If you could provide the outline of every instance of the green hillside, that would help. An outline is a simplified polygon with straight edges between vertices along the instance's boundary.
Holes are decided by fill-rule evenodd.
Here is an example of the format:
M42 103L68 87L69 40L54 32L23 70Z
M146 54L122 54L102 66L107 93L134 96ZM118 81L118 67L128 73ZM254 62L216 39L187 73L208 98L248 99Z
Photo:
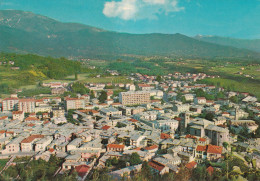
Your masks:
M199 35L195 37L196 39L201 40L207 42L213 43L226 46L231 46L233 47L246 49L258 52L260 52L260 39L251 40L247 39L238 39L225 37L213 36L201 36Z
M94 58L115 57L135 55L151 56L155 55L170 56L201 57L206 58L227 57L225 58L233 57L256 58L260 57L259 53L243 49L239 49L231 47L214 44L194 39L181 34L136 34L118 33L104 30L80 24L72 23L62 23L44 16L33 14L34 13L12 10L2 10L0 13L0 51L23 53L35 53L41 55L59 57L63 56L68 57L85 57Z
M68 60L64 58L59 58L43 57L35 55L27 54L29 55L19 55L12 53L1 53L0 56L0 93L10 93L13 88L18 88L25 85L35 85L39 81L47 79L62 79L69 75L75 74L75 72L80 72L84 70L79 62L73 61ZM14 67L19 67L18 70L11 69ZM11 63L14 62L14 65Z

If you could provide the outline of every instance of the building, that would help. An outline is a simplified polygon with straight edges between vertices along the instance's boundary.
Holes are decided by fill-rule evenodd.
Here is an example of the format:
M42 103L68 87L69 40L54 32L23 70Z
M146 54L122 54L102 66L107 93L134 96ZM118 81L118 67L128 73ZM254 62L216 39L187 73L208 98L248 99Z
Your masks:
M179 122L175 120L157 120L155 121L154 122L154 128L161 129L163 131L173 131L177 130L178 126L179 126Z
M100 112L102 115L111 116L122 116L122 111L120 111L113 107L110 107L106 108L102 108L100 111Z
M113 144L108 144L107 147L107 151L108 151L123 152L125 147L125 145Z
M13 120L18 120L23 121L24 119L24 112L22 111L13 111L12 114Z
M34 151L34 143L35 143L39 140L45 137L42 135L32 135L28 137L27 138L22 140L21 143L21 151L23 152L27 152Z
M35 152L44 151L45 151L48 145L52 142L53 138L50 136L46 136L48 137L45 137L41 139L35 143Z
M190 108L190 105L188 104L174 104L173 107L173 111L180 112L188 112Z
M57 87L59 88L55 88L51 90L52 95L56 95L65 94L63 93L67 90L66 89L62 87Z
M150 93L145 91L130 91L126 92L121 92L119 95L119 99L120 103L122 103L124 105L133 105L146 104L150 103Z
M52 111L52 117L54 118L65 117L65 112L64 108L60 107L56 108L53 108Z
M19 111L23 111L25 113L34 113L35 111L35 99L20 99L19 102L18 107Z
M194 121L193 121L188 124L189 132L191 135L200 137L204 137L206 136L211 139L211 143L218 146L223 144L223 142L229 142L229 130L225 128L214 125L214 123L210 121L203 119L198 119Z
M9 98L3 99L2 104L2 111L9 111L16 110L18 105L19 99L14 97Z
M65 100L66 110L75 109L85 109L85 100L82 98L65 98Z
M197 104L206 104L207 102L206 98L204 97L198 97L194 99L194 103Z

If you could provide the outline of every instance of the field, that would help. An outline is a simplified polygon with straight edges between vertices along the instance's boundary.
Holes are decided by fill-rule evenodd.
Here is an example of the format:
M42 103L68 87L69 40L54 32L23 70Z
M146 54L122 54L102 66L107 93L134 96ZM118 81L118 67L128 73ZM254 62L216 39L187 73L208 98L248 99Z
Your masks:
M7 159L1 159L0 162L0 170L2 170L8 161Z
M132 83L132 81L125 76L111 76L107 77L101 77L99 78L87 77L83 80L81 80L81 82L86 83L114 83L112 84L119 83Z
M260 84L258 84L247 82L242 82L229 79L221 78L209 78L202 81L200 82L205 83L212 84L217 86L218 85L227 89L230 88L231 90L243 92L248 92L254 95L259 99L260 97Z

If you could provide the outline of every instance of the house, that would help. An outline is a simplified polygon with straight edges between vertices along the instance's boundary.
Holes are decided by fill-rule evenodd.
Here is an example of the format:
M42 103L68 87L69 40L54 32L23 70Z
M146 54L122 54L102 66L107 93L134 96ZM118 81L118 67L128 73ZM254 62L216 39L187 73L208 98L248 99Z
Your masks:
M194 99L194 103L197 104L206 104L207 102L206 98L204 97L197 97Z
M188 169L193 169L197 167L197 162L193 161L188 163L184 166Z
M21 141L21 151L23 152L27 152L34 151L34 144L39 140L45 137L43 136L45 135L32 135L26 138ZM40 145L44 145L45 144L39 144L39 145L40 147L38 147L40 150L43 149L45 148L40 148L42 147ZM45 142L49 142L50 144L51 140L49 140Z
M162 175L169 172L169 167L163 165L153 160L149 162L148 161L148 165L152 168L153 172L157 173L161 175Z
M44 151L45 151L48 145L52 142L53 138L51 136L47 136L43 138L38 141L35 142L35 152Z
M206 159L211 161L215 160L219 158L221 158L222 154L222 150L223 148L222 146L218 146L209 144L210 145L198 145L196 149L195 156L197 161L200 162L201 162L201 161Z
M11 154L18 153L20 150L20 145L21 141L25 138L21 136L16 138L15 138L8 143L5 147L5 149L0 152L3 154Z
M106 108L102 108L100 111L100 113L106 116L110 116L108 117L115 116L121 116L122 115L122 111L120 111L117 109L113 107L110 107Z
M115 180L119 180L122 179L123 176L127 174L130 177L134 175L139 172L142 168L142 164L138 164L140 165L137 165L126 167L122 169L113 171L108 174L111 175Z
M146 147L143 149L151 153L154 152L158 151L158 146L156 145L151 145L153 146Z
M107 151L108 151L123 152L125 147L125 145L113 144L108 144L107 147Z
M82 143L82 139L81 138L77 138L73 140L67 145L67 151L70 151L75 150L80 147L81 143Z
M75 169L78 175L82 178L84 178L84 177L90 170L92 168L87 165L79 165L75 167Z

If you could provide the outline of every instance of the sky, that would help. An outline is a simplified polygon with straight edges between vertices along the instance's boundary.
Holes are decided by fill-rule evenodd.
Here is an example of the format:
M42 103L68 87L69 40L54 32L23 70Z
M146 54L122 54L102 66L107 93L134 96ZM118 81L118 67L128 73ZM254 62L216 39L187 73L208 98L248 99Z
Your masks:
M201 35L212 35L239 38L248 39L260 39L260 0L0 0L0 10L11 9L29 11L46 16L64 22L75 22L84 24L108 30L123 32L140 34L147 33L165 33L169 34L180 33L190 36Z

